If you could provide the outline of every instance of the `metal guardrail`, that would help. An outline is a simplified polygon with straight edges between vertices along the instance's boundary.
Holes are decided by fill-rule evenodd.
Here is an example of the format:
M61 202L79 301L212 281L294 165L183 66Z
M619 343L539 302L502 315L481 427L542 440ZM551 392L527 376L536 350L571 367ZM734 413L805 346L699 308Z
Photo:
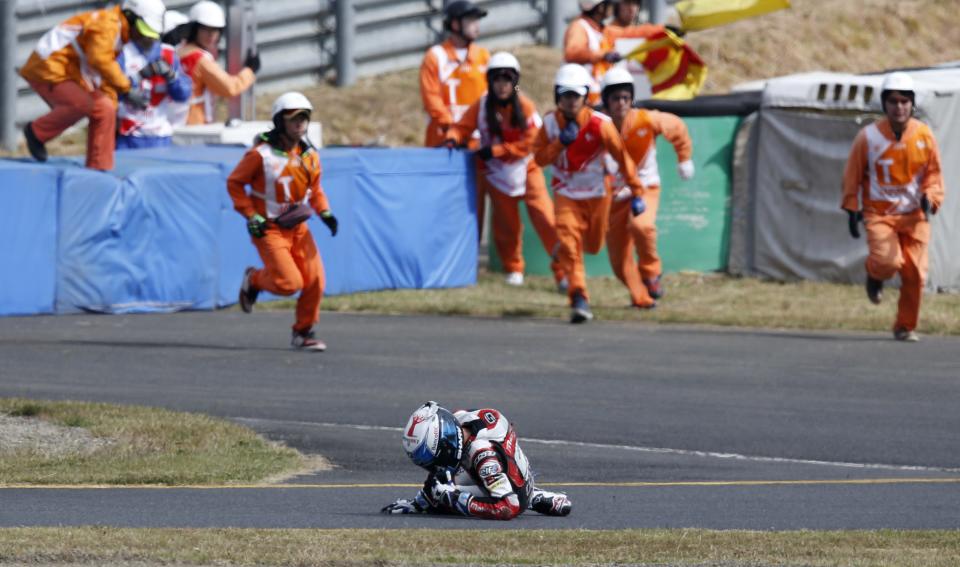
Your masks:
M311 84L336 77L338 85L348 85L358 78L419 65L425 50L442 37L442 0L253 0L256 23L256 43L261 55L262 66L257 83L257 90L278 90ZM0 0L0 27L4 48L0 60L0 122L3 126L1 143L14 146L19 133L10 134L10 123L22 124L46 111L46 107L14 70L24 63L42 34L77 12L99 8L115 3L101 0ZM481 44L493 48L546 42L559 48L566 23L578 13L578 0L474 0L491 14L483 22ZM165 0L167 7L185 12L197 0ZM245 0L220 0L225 7ZM338 30L337 20L348 23ZM657 4L665 0L647 0Z

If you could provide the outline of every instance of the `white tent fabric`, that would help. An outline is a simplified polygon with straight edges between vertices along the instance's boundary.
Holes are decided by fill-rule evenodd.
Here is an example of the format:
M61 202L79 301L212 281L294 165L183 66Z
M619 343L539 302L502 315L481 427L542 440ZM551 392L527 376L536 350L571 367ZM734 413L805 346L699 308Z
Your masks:
M847 232L846 213L840 209L842 174L854 137L861 128L880 117L880 86L884 75L856 75L837 73L810 73L767 80L764 89L764 101L734 166L734 201L747 209L732 219L730 272L759 275L781 280L801 279L857 283L865 281L866 237L854 241ZM960 290L960 196L960 185L955 182L960 174L960 67L908 70L917 85L918 117L931 125L940 146L947 195L942 212L931 218L932 232L928 289Z

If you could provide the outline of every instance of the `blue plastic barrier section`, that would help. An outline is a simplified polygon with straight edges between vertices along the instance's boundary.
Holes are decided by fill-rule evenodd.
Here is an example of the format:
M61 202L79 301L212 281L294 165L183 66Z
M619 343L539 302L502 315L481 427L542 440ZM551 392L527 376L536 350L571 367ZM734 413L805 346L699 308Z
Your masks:
M20 160L0 160L0 198L13 208L7 216L9 232L0 253L0 315L82 312L118 313L210 309L235 303L244 267L262 265L240 215L234 211L224 181L245 151L240 148L211 146L118 151L116 169L111 175L82 169L77 160L58 159L44 165ZM477 258L475 194L471 161L465 153L427 149L321 149L322 184L341 226L335 239L317 217L308 221L323 258L329 295L381 289L459 287L476 283Z

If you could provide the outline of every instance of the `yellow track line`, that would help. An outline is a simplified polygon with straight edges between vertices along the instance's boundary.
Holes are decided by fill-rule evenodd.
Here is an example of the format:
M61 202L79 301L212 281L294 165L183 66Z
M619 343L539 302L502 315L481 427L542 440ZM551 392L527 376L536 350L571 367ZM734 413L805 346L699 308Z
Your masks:
M960 484L960 477L955 478L886 478L862 479L785 480L689 481L663 482L566 482L538 483L537 486L548 487L590 487L594 488L623 487L710 487L733 486L797 486L820 485L882 485L905 484ZM0 484L0 490L24 489L45 490L94 490L117 489L178 490L295 489L351 489L374 488L419 488L422 484L398 483L367 483L363 484L233 484L211 485L112 485L52 484L48 485L28 484Z

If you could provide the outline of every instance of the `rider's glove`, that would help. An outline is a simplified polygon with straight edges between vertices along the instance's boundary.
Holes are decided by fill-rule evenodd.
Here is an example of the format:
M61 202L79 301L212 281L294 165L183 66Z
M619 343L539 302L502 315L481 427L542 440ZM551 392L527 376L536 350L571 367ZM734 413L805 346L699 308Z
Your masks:
M264 236L266 227L266 219L262 216L256 213L248 218L247 225L248 234L255 238L260 238Z
M381 513L390 514L405 514L424 513L429 509L429 505L423 495L421 490L413 500L399 499L381 509Z
M140 72L141 77L145 78L149 78L157 76L164 78L168 82L175 80L176 74L172 66L163 59L158 59L145 66Z
M135 108L141 110L146 109L150 101L150 95L145 91L138 89L132 89L123 95L123 100Z

